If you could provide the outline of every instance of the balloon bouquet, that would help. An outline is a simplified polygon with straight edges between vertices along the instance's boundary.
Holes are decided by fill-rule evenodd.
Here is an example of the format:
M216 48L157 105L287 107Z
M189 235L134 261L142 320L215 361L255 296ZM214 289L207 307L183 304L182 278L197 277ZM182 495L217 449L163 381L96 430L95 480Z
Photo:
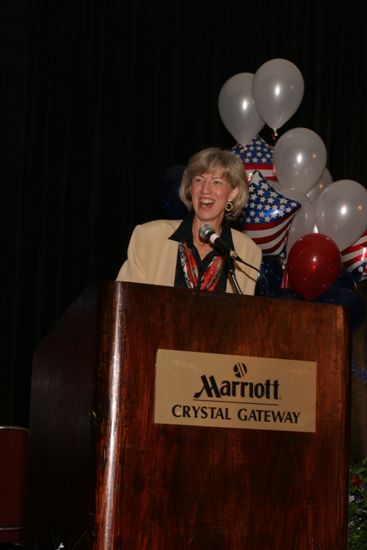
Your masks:
M261 65L255 74L246 72L237 74L228 79L221 88L218 99L218 111L223 124L236 141L231 151L243 161L249 183L249 200L240 217L238 228L248 234L261 247L263 254L261 270L268 283L265 289L259 281L256 294L340 304L350 308L352 330L358 329L365 320L365 301L356 291L356 283L367 279L367 190L358 182L346 179L334 181L326 165L327 151L322 139L312 130L300 127L289 130L278 138L278 131L295 113L303 99L304 81L301 72L293 63L285 59L272 59ZM172 166L162 178L159 195L161 208L168 217L181 218L186 211L179 198L178 191L182 173L185 166ZM272 130L275 144L271 146L258 134L266 125Z
M237 142L231 151L242 160L249 180L249 201L240 218L240 228L252 237L262 249L263 259L261 269L268 281L267 289L257 287L257 294L340 304L350 308L352 330L358 329L365 320L365 302L356 291L356 283L367 278L367 190L358 182L346 179L335 182L326 166L327 152L322 139L312 130L305 128L295 128L286 132L277 140L278 130L288 121L298 108L303 98L304 84L302 74L294 64L284 59L272 59L261 66L256 73L240 73L227 80L219 92L218 109L223 124ZM270 146L258 134L266 124L272 129L276 145Z

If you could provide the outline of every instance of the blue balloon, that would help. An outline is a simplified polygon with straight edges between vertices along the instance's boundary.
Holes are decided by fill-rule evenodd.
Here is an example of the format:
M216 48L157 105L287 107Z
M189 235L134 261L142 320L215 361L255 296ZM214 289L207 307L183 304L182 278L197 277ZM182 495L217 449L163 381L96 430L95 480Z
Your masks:
M364 322L366 317L366 305L363 297L357 292L348 288L330 288L315 300L317 302L340 305L344 306L348 309L351 328L353 332L360 328Z
M340 274L336 280L331 286L328 290L344 289L348 289L354 291L356 290L356 284L355 279L352 273L348 272L345 268L342 268Z
M182 219L187 213L187 208L181 200L179 196L179 190L182 177L185 167L184 165L176 165L169 168L162 178L160 184L158 198L160 208L167 218L172 219Z
M260 269L261 274L258 279L255 290L255 294L261 296L270 296L280 288L283 276L283 263L280 256L270 256L263 256L261 264Z
M300 294L289 288L281 288L277 290L270 294L271 297L277 298L281 298L293 300L303 300L303 298Z

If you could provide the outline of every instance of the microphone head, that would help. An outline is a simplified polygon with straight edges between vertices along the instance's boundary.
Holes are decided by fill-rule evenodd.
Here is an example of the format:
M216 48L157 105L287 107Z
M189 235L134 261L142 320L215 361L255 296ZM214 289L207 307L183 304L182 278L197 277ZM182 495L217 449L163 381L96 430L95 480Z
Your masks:
M200 227L199 234L200 238L204 241L209 241L211 236L215 233L215 232L213 228L210 224L205 224Z

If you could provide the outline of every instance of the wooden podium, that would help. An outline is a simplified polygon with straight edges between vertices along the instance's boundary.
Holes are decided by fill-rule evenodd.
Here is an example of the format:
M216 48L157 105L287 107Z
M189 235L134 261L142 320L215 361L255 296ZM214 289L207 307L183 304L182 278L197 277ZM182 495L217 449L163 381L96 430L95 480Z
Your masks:
M349 333L344 307L317 303L224 294L199 293L189 290L130 283L107 282L84 290L35 351L32 384L30 428L30 464L27 515L27 548L86 548L96 550L216 550L303 550L345 549L347 537L349 402ZM154 421L157 352L161 349L218 354L316 362L316 429L311 432L163 424Z

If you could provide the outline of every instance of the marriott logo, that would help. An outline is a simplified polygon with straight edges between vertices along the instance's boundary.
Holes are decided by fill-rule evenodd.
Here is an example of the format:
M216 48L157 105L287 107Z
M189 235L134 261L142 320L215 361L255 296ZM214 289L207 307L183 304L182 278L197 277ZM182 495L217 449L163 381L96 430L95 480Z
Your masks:
M276 379L267 379L261 382L248 381L243 379L247 373L247 367L242 363L234 365L233 370L234 374L237 379L227 380L222 380L218 381L214 375L209 376L205 375L201 375L202 386L200 390L193 394L193 398L197 399L205 397L214 398L218 399L231 397L236 398L251 398L273 400L279 400L279 381Z

